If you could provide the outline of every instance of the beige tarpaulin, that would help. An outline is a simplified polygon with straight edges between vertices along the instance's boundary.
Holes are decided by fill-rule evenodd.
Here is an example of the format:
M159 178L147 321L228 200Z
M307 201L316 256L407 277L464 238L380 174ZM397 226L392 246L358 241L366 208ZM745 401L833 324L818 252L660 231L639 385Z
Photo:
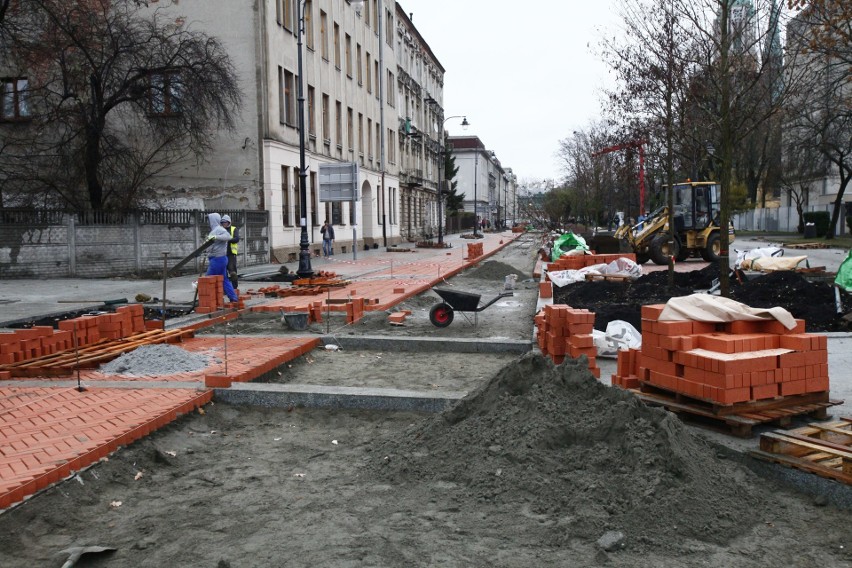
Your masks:
M745 260L742 262L741 267L746 270L765 271L794 270L800 263L808 258L807 256L794 256L792 257L763 257Z
M702 293L687 296L671 298L659 316L659 321L680 321L687 320L713 322L726 322L742 320L758 321L759 320L776 319L788 329L793 329L796 325L795 320L790 312L781 307L765 308L753 308L728 298Z

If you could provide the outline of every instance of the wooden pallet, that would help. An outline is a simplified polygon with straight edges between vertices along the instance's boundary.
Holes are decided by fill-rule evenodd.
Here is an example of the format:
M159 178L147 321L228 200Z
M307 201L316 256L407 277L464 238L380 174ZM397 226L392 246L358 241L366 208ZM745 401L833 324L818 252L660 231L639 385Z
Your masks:
M803 470L852 485L852 418L842 418L838 421L818 424L814 423L804 427L782 432L778 431L762 434L760 440L760 449L752 451L752 455L760 459Z
M831 245L825 243L813 242L808 243L803 243L783 244L784 248L799 249L824 249L831 248Z
M721 405L675 393L643 383L640 389L631 390L641 401L653 406L660 406L681 416L693 418L702 423L722 428L733 435L747 438L752 436L752 429L756 426L773 423L781 427L791 426L794 418L804 416L819 420L827 418L827 408L844 403L839 400L830 400L828 392L807 394L728 405Z
M585 274L585 280L590 281L615 281L622 282L631 281L634 279L632 277L624 275L616 275L594 274Z

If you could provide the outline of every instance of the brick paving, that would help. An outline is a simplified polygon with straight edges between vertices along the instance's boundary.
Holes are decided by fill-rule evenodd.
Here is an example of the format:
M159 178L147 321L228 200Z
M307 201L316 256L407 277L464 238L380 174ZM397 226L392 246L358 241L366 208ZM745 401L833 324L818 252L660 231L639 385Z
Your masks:
M0 375L0 511L102 459L112 452L160 428L210 401L214 392L204 386L206 376L227 374L233 381L250 381L315 348L321 341L315 337L227 337L227 366L225 359L225 341L224 337L206 336L184 339L180 346L190 351L209 353L219 360L198 371L165 375L134 376L110 375L91 369L79 370L84 390L66 386L70 377L31 377L48 383L63 382L62 386L23 386L23 382ZM420 293L493 254L519 234L485 234L474 250L481 248L481 256L468 258L468 246L451 249L425 249L410 253L384 253L352 261L342 255L324 264L321 269L336 272L350 282L344 287L331 290L332 299L364 298L366 311L384 310ZM329 292L318 295L270 299L248 308L254 311L308 310L312 305L329 297ZM185 327L192 329L221 322L238 316L227 312ZM146 388L144 384L163 385L159 388ZM123 389L104 385L120 383ZM170 388L169 383L180 384L178 388Z

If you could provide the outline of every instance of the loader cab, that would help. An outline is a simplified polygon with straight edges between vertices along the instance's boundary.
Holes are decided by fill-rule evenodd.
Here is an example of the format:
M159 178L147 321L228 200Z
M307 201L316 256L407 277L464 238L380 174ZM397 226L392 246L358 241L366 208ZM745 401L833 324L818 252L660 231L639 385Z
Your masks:
M711 225L717 217L719 212L719 184L708 182L696 183L690 182L675 185L673 194L675 226L676 231L693 230L702 231Z

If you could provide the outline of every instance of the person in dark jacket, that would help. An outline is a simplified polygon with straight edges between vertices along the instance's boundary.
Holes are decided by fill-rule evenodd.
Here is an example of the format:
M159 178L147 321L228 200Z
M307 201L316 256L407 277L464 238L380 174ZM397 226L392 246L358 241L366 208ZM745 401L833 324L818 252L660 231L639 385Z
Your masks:
M231 302L237 302L239 298L234 289L227 275L227 263L228 265L227 253L228 245L232 238L230 232L221 226L221 216L217 213L212 213L207 216L211 230L207 237L208 240L212 240L213 244L208 248L208 268L207 275L222 275L224 292Z
M230 216L226 214L221 217L221 226L230 232L231 238L227 251L228 264L227 265L227 271L228 277L234 289L238 288L237 256L238 252L238 244L240 240L240 235L239 228L232 224Z
M333 243L335 236L333 226L326 220L321 228L321 233L323 241L323 254L327 257L333 255Z

